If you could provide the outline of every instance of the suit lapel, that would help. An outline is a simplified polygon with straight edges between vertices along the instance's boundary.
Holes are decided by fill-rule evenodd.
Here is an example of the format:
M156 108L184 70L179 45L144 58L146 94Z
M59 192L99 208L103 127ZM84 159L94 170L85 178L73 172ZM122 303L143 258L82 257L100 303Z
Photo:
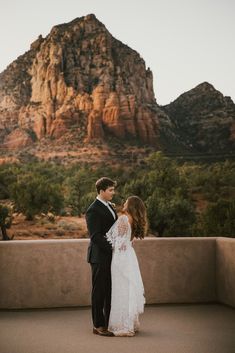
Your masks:
M104 205L100 200L96 199L97 205L104 210L107 215L112 217L113 218L112 214L111 213L108 209L107 206Z
M103 211L104 209L107 215L108 215L114 219L113 216L107 206L104 205L100 200L96 199L97 205L103 209ZM110 208L111 207L115 214L115 220L118 218L117 215L116 211L115 211L111 205L109 203Z
M115 218L116 216L115 221L118 217L116 211L110 203L109 204L110 208L112 209L115 214Z

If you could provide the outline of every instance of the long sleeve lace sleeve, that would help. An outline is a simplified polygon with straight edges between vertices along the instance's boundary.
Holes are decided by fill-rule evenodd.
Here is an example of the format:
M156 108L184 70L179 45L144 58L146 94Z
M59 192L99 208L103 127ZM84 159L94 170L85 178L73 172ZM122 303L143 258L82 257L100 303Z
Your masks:
M127 245L130 239L129 235L130 231L130 226L128 221L128 217L125 215L121 215L118 219L106 234L106 237L108 241L112 246L113 249L121 251L125 251L127 247Z

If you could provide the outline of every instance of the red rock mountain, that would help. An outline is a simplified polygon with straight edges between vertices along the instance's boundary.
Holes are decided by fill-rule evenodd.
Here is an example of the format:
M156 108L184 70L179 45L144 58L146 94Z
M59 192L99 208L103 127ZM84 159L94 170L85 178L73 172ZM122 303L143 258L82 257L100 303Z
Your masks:
M31 45L31 49L11 64L0 76L0 134L1 142L5 147L16 148L27 146L46 137L52 137L57 139L69 133L80 138L80 142L104 139L110 134L121 139L134 138L146 144L157 145L159 134L159 116L162 120L162 126L170 131L171 123L169 119L159 108L156 103L153 88L152 72L145 67L145 63L138 53L114 38L102 23L98 21L94 15L90 15L76 19L71 22L53 27L49 35L45 38L40 37Z
M230 97L226 97L207 82L204 82L193 89L183 94L173 102L166 106L161 107L170 118L174 126L174 131L179 140L183 140L193 151L214 153L223 152L235 152L235 105Z
M56 145L61 147L62 152L66 142L69 151L85 146L90 142L100 141L104 143L112 139L144 145L151 145L166 152L181 153L192 152L235 151L235 105L229 97L225 97L206 82L181 95L177 100L162 108L156 103L153 87L152 73L138 53L112 36L101 22L93 14L73 20L68 23L55 26L45 38L41 36L32 44L30 50L15 60L0 75L0 143L1 151L29 149L45 150L49 145L52 153Z

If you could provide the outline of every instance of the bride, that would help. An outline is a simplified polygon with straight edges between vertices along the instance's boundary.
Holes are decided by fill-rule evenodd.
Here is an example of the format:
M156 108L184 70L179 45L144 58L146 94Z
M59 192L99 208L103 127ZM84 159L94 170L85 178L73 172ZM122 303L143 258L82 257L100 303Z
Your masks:
M113 251L111 267L112 286L111 307L108 330L112 332L116 336L134 336L139 327L139 314L143 313L145 301L143 284L136 254L132 246L132 242L134 238L138 238L142 239L146 235L147 229L147 222L146 209L142 200L136 196L130 196L124 204L123 213L106 234L106 238L112 245Z

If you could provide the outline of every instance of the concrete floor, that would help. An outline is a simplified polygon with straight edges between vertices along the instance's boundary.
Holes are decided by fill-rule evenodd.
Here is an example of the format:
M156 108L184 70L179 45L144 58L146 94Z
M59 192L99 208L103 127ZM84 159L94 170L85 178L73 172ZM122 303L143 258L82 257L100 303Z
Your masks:
M141 331L134 337L102 337L92 334L91 327L90 308L29 309L25 310L0 310L0 353L120 353L228 353L235 353L235 310L227 306L218 304L162 304L145 307L145 313L140 317Z

